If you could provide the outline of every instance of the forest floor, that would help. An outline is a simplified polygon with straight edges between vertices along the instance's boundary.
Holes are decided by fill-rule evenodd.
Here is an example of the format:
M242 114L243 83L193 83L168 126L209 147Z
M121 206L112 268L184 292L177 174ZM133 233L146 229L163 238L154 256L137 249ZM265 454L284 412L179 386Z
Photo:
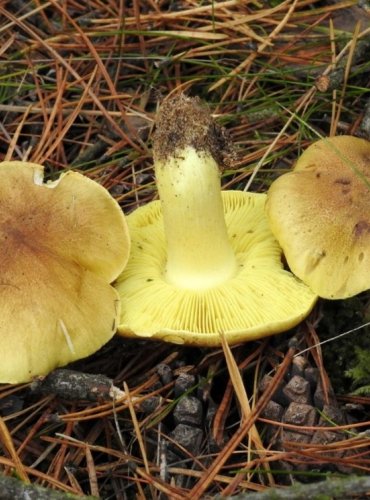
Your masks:
M127 214L157 197L152 165L151 142L155 113L162 98L178 90L206 101L217 122L228 130L238 153L233 165L222 173L222 188L266 192L273 180L291 169L298 155L317 138L345 133L370 139L370 7L367 2L298 0L227 0L223 1L111 0L14 0L0 2L0 160L23 160L45 165L46 179L54 179L71 168L105 186ZM286 488L296 482L311 483L330 477L370 474L369 404L370 397L354 395L352 379L345 373L357 364L355 345L368 349L369 293L344 301L320 301L306 321L290 332L231 347L201 348L115 337L94 355L69 367L81 374L103 374L111 379L121 397L111 400L103 387L100 394L62 393L58 385L40 390L38 382L0 387L0 442L4 451L0 457L1 474L63 494L86 495L108 499L143 498L197 498L263 492L272 487ZM287 386L297 375L307 391L298 404L303 418L288 418ZM60 375L67 384L69 372Z

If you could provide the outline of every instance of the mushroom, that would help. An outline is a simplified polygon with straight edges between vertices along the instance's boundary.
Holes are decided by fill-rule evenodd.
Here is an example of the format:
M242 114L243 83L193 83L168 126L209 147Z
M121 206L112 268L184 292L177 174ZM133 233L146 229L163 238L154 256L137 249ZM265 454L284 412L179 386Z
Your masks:
M149 337L177 343L205 345L220 345L222 332L229 343L259 338L289 329L297 324L309 313L317 298L308 287L282 267L280 247L270 231L264 209L266 195L236 191L221 191L219 163L224 163L229 150L225 133L215 125L208 110L196 99L178 95L165 101L159 110L154 138L154 159L156 180L160 199L139 208L127 217L132 244L129 262L115 284L121 298L122 310L118 332L123 335Z
M268 193L267 212L271 229L283 249L288 264L292 272L307 284L318 296L329 299L337 299L350 297L370 287L370 143L366 140L349 136L338 136L319 140L307 148L297 162L293 171L283 175L273 182Z
M47 374L55 368L94 353L115 334L120 305L117 292L110 284L124 268L129 254L129 236L124 216L118 204L102 186L78 173L72 171L62 174L56 182L43 184L43 166L17 161L7 161L0 164L0 382L15 383L30 381L35 376Z

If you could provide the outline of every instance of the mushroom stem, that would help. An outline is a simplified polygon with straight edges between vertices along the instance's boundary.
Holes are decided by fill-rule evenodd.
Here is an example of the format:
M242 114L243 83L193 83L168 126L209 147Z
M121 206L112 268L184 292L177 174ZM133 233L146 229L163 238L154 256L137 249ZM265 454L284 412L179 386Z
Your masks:
M219 167L229 152L230 147L223 131L214 122L208 109L195 98L189 98L182 94L169 98L162 104L158 114L153 145L156 179L161 201L165 235L167 242L167 261L165 278L169 283L181 288L192 289L207 289L225 281L235 274L237 265L235 256L228 237L221 194L221 187Z
M164 161L156 161L155 166L156 179L161 202L165 234L167 242L167 250L166 281L178 287L190 289L205 289L223 282L233 276L236 271L236 259L227 232L221 195L221 187L219 169L217 164L210 153L188 146L174 156L168 158Z

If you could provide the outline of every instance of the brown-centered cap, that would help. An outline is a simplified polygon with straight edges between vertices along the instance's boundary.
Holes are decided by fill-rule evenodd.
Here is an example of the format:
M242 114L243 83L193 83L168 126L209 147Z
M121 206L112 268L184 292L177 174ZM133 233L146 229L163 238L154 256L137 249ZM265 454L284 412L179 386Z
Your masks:
M43 375L58 367L91 354L97 350L115 334L120 306L117 293L110 284L124 268L129 254L129 237L126 223L120 207L102 186L78 173L70 171L61 175L58 181L48 184L43 183L43 167L37 164L14 161L0 163L0 357L0 382L16 383L27 381L38 375Z
M370 288L370 143L366 140L349 136L338 136L320 140L311 145L300 157L293 171L282 176L273 183L268 193L267 212L272 231L282 247L291 271L311 287L314 292L322 297L330 299L346 298Z

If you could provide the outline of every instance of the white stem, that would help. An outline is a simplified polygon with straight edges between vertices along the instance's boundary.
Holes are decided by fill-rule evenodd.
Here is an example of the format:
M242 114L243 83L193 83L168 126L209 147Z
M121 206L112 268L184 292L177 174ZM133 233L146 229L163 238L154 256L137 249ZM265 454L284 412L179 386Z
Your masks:
M170 283L178 287L197 290L211 287L223 282L232 277L236 271L236 259L228 238L222 202L219 169L211 154L203 151L196 151L193 147L187 146L181 151L177 151L175 157L155 161L155 170L158 189L161 201L168 256L165 279Z

